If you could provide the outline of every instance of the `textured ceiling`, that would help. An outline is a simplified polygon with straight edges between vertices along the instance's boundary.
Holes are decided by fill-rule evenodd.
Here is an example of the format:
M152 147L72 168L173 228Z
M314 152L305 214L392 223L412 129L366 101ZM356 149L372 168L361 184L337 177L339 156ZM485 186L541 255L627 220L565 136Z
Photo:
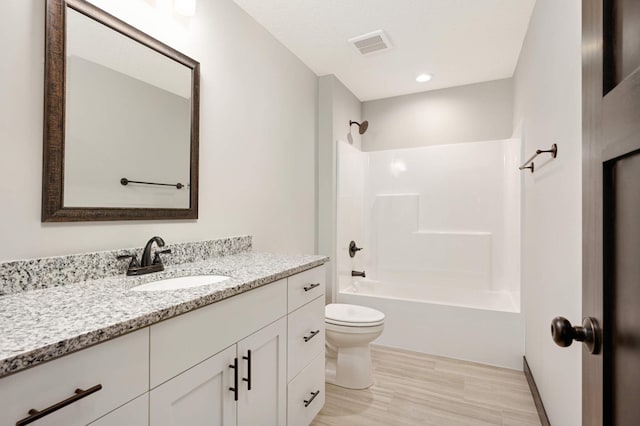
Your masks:
M334 74L362 101L511 77L514 71L535 0L233 0L262 25L318 75ZM393 49L361 57L347 41L350 38L379 29L384 29L393 45ZM414 78L421 73L433 73L433 79L427 83L417 83Z

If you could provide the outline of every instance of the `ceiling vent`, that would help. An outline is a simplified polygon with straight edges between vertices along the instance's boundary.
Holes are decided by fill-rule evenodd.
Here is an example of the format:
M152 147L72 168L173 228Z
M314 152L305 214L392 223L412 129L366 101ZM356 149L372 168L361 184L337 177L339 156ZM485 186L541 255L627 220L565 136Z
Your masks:
M391 48L391 44L386 34L382 30L378 30L369 33L351 38L347 41L362 55L368 55L372 53L390 49Z

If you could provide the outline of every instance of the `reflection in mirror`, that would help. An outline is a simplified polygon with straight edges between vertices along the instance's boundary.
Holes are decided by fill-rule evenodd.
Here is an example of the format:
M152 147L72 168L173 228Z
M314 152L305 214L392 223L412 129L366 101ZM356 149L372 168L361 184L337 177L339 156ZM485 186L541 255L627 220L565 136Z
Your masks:
M67 221L145 219L197 219L199 63L141 32L83 0L47 0L45 66L45 119L42 221Z
M190 160L191 70L178 62L166 57L80 13L68 8L66 31L66 105L64 207L148 207L189 208L189 190L174 187L178 182L188 187ZM164 183L174 183L173 187L167 186L137 184L121 185L121 178L137 181Z

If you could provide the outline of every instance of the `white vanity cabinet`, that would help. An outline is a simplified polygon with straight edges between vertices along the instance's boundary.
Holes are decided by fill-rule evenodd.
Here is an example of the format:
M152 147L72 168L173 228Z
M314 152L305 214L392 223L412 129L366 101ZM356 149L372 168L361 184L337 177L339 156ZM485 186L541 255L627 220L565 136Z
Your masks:
M149 394L145 393L132 401L102 417L94 422L90 423L91 426L120 426L124 425L131 426L149 426Z
M76 389L86 390L100 384L100 389L32 423L37 426L68 426L92 424L96 426L180 426L184 425L263 426L302 426L310 423L324 403L324 267L320 266L166 320L137 331L0 379L0 424L13 424L29 415L29 409L42 410L76 394Z
M230 368L236 357L236 345L233 345L156 388L150 392L150 425L159 426L176 426L188 424L217 426L236 425L236 404L233 393L229 389L233 382L234 373Z
M287 291L287 278L272 283L153 325L150 328L150 385L152 389L210 357L233 345L264 327L287 315L286 295Z
M288 385L288 425L292 426L301 425L309 425L324 405L325 399L325 357L323 351L314 358L311 363L304 368Z
M325 342L324 310L325 302L325 272L324 267L316 267L288 278L288 356L287 417L289 426L308 425L323 407L325 398L325 358L324 354Z
M238 426L273 425L286 425L287 404L286 391L287 377L286 373L287 363L287 326L286 317L281 319L246 338L238 343L239 377Z
M75 401L30 423L37 426L47 425L82 426L86 425L147 392L149 375L149 329L142 329L137 331L1 379L0 380L0 424L27 424L17 422L30 417L29 410L36 410L46 414L48 409L72 397ZM125 424L139 425L135 419L146 418L147 407L129 407L132 419ZM117 425L106 420L100 425Z
M175 426L186 424L233 425L245 426L266 425L279 425L302 426L310 423L324 404L324 322L325 274L324 267L318 267L164 322L151 326L151 366L150 425Z
M286 424L286 317L287 279L276 282L151 326L150 339L151 372L150 417L151 425L218 424L225 425Z
M286 319L282 318L182 373L151 391L150 398L150 424L154 426L211 425L227 426L232 425L252 426L259 425L286 425Z

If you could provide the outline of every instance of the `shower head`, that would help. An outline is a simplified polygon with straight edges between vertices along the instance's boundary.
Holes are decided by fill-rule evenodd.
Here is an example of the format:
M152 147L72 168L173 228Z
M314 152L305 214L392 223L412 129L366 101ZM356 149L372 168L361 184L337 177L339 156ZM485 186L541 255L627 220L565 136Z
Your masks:
M350 126L354 125L352 124L357 124L359 127L359 134L362 135L367 131L368 127L368 121L366 120L361 123L354 121L350 121Z

